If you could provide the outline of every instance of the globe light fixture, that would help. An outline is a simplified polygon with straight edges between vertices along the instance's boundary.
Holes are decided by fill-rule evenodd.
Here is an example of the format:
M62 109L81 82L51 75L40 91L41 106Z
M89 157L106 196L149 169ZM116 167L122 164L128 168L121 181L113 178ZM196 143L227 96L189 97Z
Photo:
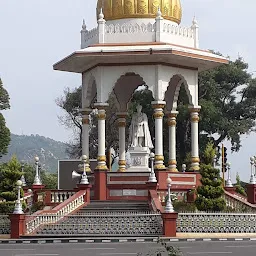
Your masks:
M20 194L20 192L22 185L22 181L20 180L19 179L16 183L16 184L18 191L18 195L14 210L13 214L24 214L23 210L22 209Z
M173 204L172 206L171 196L170 189L172 181L170 177L168 179L167 177L166 183L167 181L168 195L168 196L165 208L165 213L173 213L174 211Z

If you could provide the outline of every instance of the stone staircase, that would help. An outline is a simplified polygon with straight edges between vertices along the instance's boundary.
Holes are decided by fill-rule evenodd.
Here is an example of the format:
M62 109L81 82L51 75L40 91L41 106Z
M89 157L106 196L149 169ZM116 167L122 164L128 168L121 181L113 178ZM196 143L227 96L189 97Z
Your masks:
M147 202L137 201L92 201L89 205L81 209L76 213L71 215L65 216L57 223L45 224L39 228L33 236L42 237L67 237L65 236L80 237L115 236L119 237L122 236L157 236L162 235L162 219L160 214L155 212L151 211Z

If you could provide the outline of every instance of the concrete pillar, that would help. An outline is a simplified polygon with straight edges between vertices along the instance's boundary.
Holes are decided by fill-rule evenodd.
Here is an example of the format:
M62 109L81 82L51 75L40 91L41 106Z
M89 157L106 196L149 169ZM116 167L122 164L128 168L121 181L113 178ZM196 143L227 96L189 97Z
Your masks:
M105 149L106 145L105 140L106 140L105 133L106 112L105 108L109 105L105 103L98 103L94 105L98 110L98 116L97 114L98 120L98 159L97 157L98 164L96 168L96 170L107 170L106 159Z
M154 168L157 169L166 169L166 167L164 165L163 146L163 115L164 117L163 109L165 106L165 102L163 101L156 101L151 103L154 109L155 127L155 164Z
M95 171L94 175L95 179L94 186L94 200L99 200L103 201L107 200L107 170L97 170L99 171Z
M163 231L164 237L176 237L176 222L178 217L178 213L174 213L176 212L172 213L162 213L163 225Z
M13 239L19 239L20 237L20 236L24 235L25 231L25 215L23 214L10 214L11 228L11 234L10 238Z
M190 171L199 171L200 167L199 166L200 161L199 156L199 133L198 129L199 117L200 108L202 107L197 106L199 107L189 107L191 118L191 164Z
M167 114L168 119L169 137L169 157L168 166L168 170L172 172L176 172L179 170L177 170L176 151L176 119L178 112L176 111L172 111Z
M256 204L256 184L247 184L247 198L248 202L252 204Z
M82 155L86 155L87 156L86 171L86 172L90 172L91 171L89 163L90 159L89 146L89 114L91 113L91 109L86 108L81 110L80 111L82 115Z
M126 168L126 163L125 146L125 134L126 122L127 112L122 112L124 113L117 113L118 119L119 137L119 163L118 161L119 167L119 172L125 172Z

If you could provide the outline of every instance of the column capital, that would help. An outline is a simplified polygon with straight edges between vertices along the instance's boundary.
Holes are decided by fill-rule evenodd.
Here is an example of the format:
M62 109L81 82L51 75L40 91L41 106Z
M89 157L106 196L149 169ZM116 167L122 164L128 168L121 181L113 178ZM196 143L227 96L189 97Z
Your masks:
M92 111L92 109L88 108L82 108L84 109L79 109L79 112L84 116L85 115L89 115Z
M180 112L176 111L172 110L174 111L168 111L166 112L166 116L169 118L176 118L179 113Z
M94 105L94 107L98 109L99 110L104 110L110 105L107 103L96 102Z
M188 107L189 111L190 112L192 113L195 112L199 113L201 109L201 106L190 106Z
M153 108L155 109L159 109L157 108L162 109L165 107L166 103L165 101L152 101L151 103Z
M117 112L116 114L118 118L127 118L128 114L128 112Z

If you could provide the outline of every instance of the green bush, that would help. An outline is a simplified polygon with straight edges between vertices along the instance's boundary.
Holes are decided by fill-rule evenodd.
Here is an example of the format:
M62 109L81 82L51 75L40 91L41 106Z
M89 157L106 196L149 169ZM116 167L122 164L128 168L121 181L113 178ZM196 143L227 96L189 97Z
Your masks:
M0 205L0 213L3 214L9 214L13 213L15 205L15 202L1 202Z
M44 210L43 209L45 206L43 202L39 201L40 202L35 202L32 206L30 211L32 212L30 213L33 213L40 210Z
M197 209L195 203L188 203L184 201L179 201L177 200L173 202L173 206L175 211L178 212L195 212Z

